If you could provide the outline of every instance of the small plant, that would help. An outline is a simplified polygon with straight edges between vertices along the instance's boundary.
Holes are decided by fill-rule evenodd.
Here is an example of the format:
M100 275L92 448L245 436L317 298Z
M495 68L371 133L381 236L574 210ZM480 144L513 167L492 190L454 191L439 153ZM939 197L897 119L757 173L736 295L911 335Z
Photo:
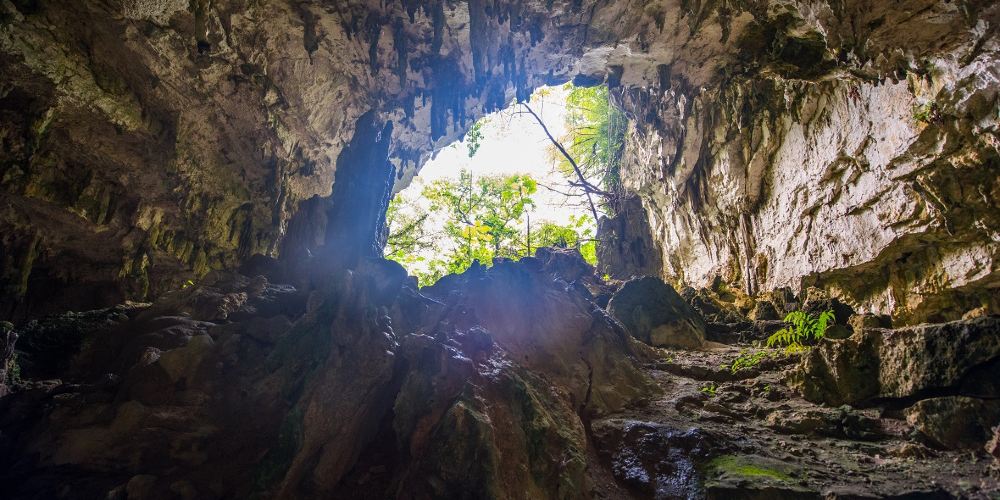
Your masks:
M930 123L939 119L940 117L940 111L936 102L930 101L913 107L913 117L916 121L924 123Z
M481 146L483 138L483 134L482 130L484 121L480 120L474 123L469 130L463 140L466 144L469 158L473 158L477 153Z
M827 310L817 316L801 311L795 311L788 314L784 319L787 326L771 335L766 342L767 347L784 347L787 353L801 352L806 349L805 344L811 341L817 341L824 337L828 327L834 323L835 317L832 310Z
M758 365L764 359L773 355L763 350L744 350L746 349L740 351L739 355L728 367L733 375L740 371L750 369Z
M718 387L715 383L709 382L704 386L700 388L700 392L710 397L715 397Z

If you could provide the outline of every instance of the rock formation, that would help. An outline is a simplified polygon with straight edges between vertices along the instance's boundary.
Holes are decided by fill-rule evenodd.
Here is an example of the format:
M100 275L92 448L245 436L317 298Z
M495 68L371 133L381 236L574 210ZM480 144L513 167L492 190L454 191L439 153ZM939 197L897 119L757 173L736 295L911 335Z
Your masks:
M3 424L6 478L11 496L60 497L71 487L73 497L159 498L163 491L195 497L260 495L279 498L377 496L415 498L459 498L579 497L591 495L585 422L620 410L659 391L639 365L641 356L618 324L541 260L476 268L419 293L403 281L398 263L371 261L332 280L330 288L306 294L259 278L217 273L203 284L166 295L154 304L67 316L28 328L23 337L40 341L55 332L80 331L78 352L63 360L45 359L50 351L25 353L30 363L60 366L61 381L29 384L9 398ZM58 482L42 482L42 478L63 475Z
M0 491L9 498L748 498L989 497L996 494L997 418L1000 291L1000 65L1000 6L990 0L725 0L432 0L256 1L208 0L0 1L0 321ZM420 290L398 265L382 260L386 205L431 155L463 135L478 116L528 98L536 87L572 81L579 85L607 85L629 122L619 176L628 194L615 215L600 222L601 275L571 252L543 249L531 258L474 268ZM833 310L839 328L801 354L781 355L751 345L782 327L785 312Z
M4 2L0 46L3 54L4 315L15 317L156 296L212 269L232 269L255 255L292 255L323 243L325 204L342 151L373 119L387 136L385 146L402 187L434 150L459 137L475 118L548 82L609 83L632 122L621 178L642 200L660 256L644 256L652 268L662 259L664 277L700 287L719 277L751 294L783 287L819 286L870 312L891 313L904 320L957 319L970 308L996 309L996 95L997 7L988 1L915 1L897 5L856 2L787 3L651 2L369 2L299 3L125 1L58 4ZM848 286L855 276L865 276L866 287Z
M635 338L653 346L697 349L703 346L705 341L705 325L702 319L681 297L671 286L664 283L657 277L648 276L627 282L612 296L608 305L608 312L621 322L628 332Z

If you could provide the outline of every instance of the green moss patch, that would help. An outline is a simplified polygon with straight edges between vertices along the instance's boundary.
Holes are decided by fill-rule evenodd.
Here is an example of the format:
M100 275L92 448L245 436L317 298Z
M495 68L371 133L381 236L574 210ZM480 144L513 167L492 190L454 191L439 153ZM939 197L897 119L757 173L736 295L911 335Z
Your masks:
M781 482L788 482L794 480L791 476L773 467L760 457L727 455L723 455L714 459L707 464L707 471L709 476L719 477L724 475L740 477L750 479L769 479Z

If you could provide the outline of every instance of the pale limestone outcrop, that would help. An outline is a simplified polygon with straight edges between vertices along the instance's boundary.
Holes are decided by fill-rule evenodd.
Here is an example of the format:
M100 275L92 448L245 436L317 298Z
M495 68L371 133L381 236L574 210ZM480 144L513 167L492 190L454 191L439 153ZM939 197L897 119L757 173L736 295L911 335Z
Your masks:
M843 5L844 12L829 8L790 10L775 18L794 29L751 62L738 65L716 84L694 89L676 75L657 89L625 91L624 108L635 116L622 176L628 187L641 195L650 219L653 237L663 251L664 276L693 286L707 286L718 277L752 294L789 286L800 291L811 285L825 288L860 310L893 314L903 322L960 318L965 311L983 306L995 312L1000 242L996 229L998 170L997 37L985 27L996 20L996 6L984 6L971 17L959 5L917 1L906 7ZM854 26L844 26L845 12L854 17Z
M952 317L982 305L995 309L997 245L996 168L997 8L992 2L912 0L902 3L776 1L752 3L661 1L391 2L188 2L131 0L61 4L4 1L0 18L3 131L2 208L5 317L156 296L214 268L235 268L255 254L278 256L292 248L318 251L337 166L367 112L378 125L392 122L388 153L401 189L432 153L457 138L482 114L528 96L534 87L573 79L582 84L608 83L633 122L622 172L626 186L642 198L664 266L663 276L698 286L719 276L751 293L786 286L827 288L864 311L893 312L906 321Z

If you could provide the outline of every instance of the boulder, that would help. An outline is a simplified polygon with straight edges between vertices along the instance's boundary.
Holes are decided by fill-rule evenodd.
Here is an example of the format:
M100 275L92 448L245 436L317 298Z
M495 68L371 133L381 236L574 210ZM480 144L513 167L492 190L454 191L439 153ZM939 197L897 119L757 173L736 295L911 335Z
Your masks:
M159 357L158 362L173 382L193 379L201 362L212 349L214 343L211 337L206 334L192 336L185 346L165 352Z
M926 391L954 388L967 392L972 396L995 398L1000 394L982 394L995 389L990 381L997 378L1000 355L1000 317L993 316L940 324L928 324L900 329L865 329L844 340L826 339L803 356L802 362L789 380L808 400L835 405L859 403L878 398L907 398L922 394Z
M536 250L535 255L547 272L554 274L567 282L575 282L579 280L595 281L595 268L585 261L579 251L575 249L564 249L543 247Z
M848 324L851 317L855 314L855 310L849 305L842 302L836 298L830 296L826 291L813 288L809 288L804 292L805 298L801 307L803 311L814 315L818 315L825 311L833 311L835 318L835 324L844 325Z
M848 324L852 330L856 332L873 328L891 328L892 326L890 317L885 315L879 315L866 313L852 315L848 320Z
M569 394L577 410L589 414L604 414L613 412L656 391L650 380L639 368L637 345L614 319L590 300L585 292L565 282L559 274L538 262L525 259L520 262L501 262L488 269L471 268L461 275L447 277L432 286L421 289L432 301L417 329L435 337L461 341L461 333L482 330L519 365L543 376Z
M609 313L618 320L633 337L647 344L659 347L690 348L700 348L705 342L705 321L681 297L672 287L656 277L645 277L626 282L612 297L608 306Z
M18 361L23 378L36 380L60 378L65 380L67 376L67 369L76 364L78 356L84 347L91 346L102 333L122 325L145 309L147 304L126 303L109 308L82 312L68 312L32 321L18 328Z
M706 288L698 289L683 287L680 293L685 302L708 323L730 324L747 322L748 318L740 312L734 304L725 300L715 292Z
M907 422L928 441L935 446L951 449L979 449L991 438L992 428L1000 419L1000 401L988 400L959 396L949 396L922 400L906 410Z
M598 259L599 272L616 279L626 280L636 276L660 275L663 267L662 256L653 238L647 213L639 197L632 195L622 200L622 206L610 217L601 217L598 224L596 252Z
M853 334L853 330L849 327L839 324L833 324L828 327L824 335L827 338L831 339L840 340L848 338Z

